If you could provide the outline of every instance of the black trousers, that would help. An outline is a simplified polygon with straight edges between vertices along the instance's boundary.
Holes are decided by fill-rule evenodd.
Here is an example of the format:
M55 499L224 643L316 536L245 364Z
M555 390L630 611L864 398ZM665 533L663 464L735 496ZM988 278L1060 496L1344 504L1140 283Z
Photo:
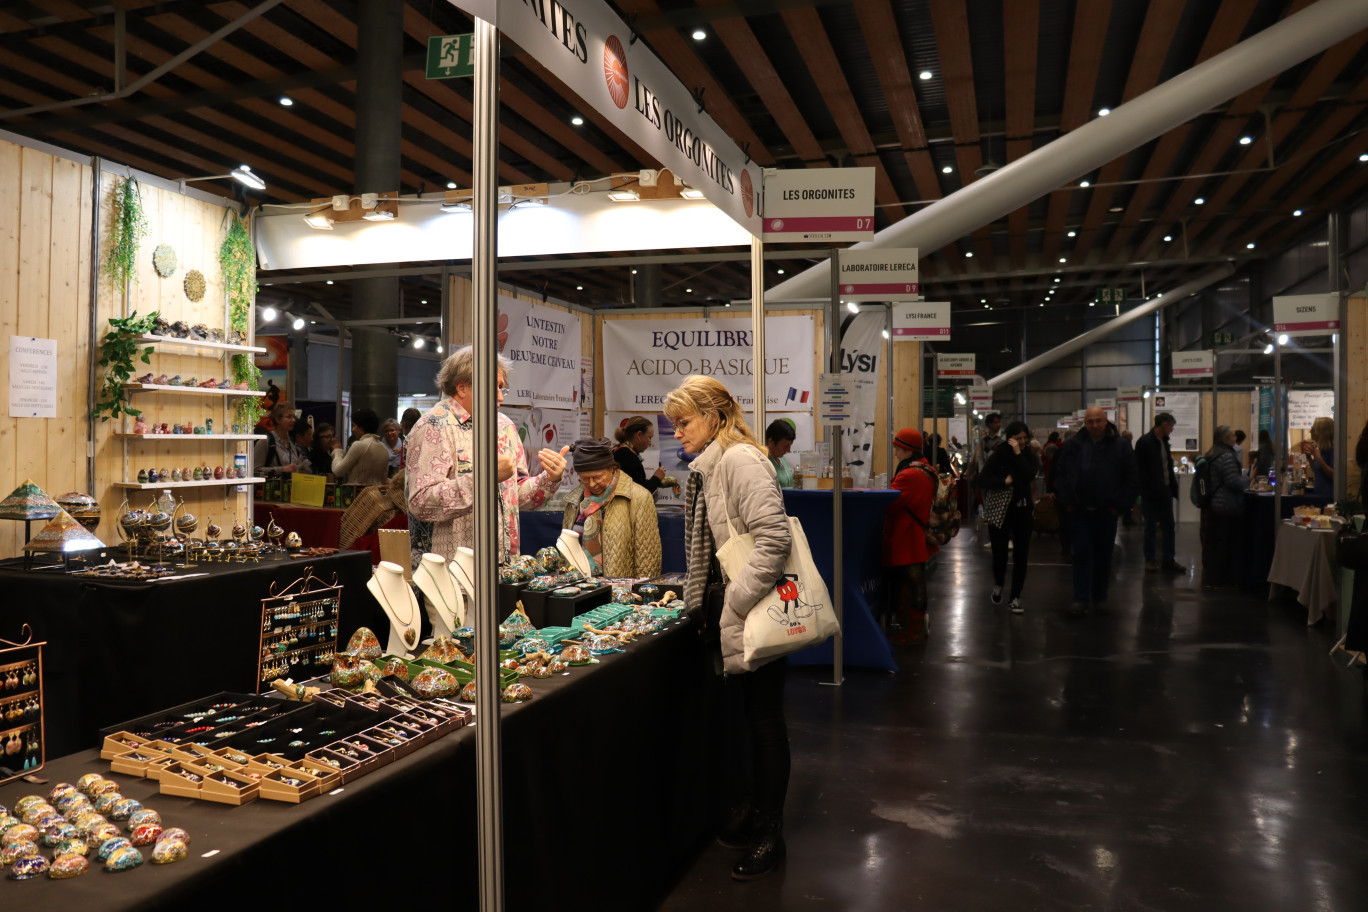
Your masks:
M988 525L993 557L993 570L995 586L1004 587L1009 554L1014 554L1010 598L1015 599L1021 595L1027 573L1030 543L1033 529L1033 511L1030 506L1014 505L1008 508L1002 529ZM1009 552L1009 540L1012 546Z
M1203 557L1203 584L1207 586L1236 586L1239 578L1237 567L1239 554L1237 546L1240 539L1243 517L1239 515L1220 515L1210 509L1202 510L1201 534Z
M728 792L733 807L749 806L761 817L781 817L784 807L791 766L790 749L784 712L784 693L787 659L781 658L764 665L752 672L726 676L724 685L727 708L728 727L724 761L729 772Z

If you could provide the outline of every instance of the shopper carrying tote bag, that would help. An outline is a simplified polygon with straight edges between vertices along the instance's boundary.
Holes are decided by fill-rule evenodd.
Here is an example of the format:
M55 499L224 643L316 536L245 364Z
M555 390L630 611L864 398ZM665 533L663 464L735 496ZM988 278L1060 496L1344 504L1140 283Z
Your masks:
M731 870L733 879L752 880L776 869L786 856L782 828L790 760L783 696L787 661L782 654L760 659L746 654L744 639L750 616L767 609L757 606L781 584L794 540L773 466L759 448L738 403L717 379L694 375L664 397L663 409L686 453L694 455L685 496L686 577L683 596L687 616L699 625L704 649L717 673L724 673L722 687L728 708L722 733L728 818L717 839L724 846L746 850ZM724 572L719 561L723 551L749 554L748 559Z

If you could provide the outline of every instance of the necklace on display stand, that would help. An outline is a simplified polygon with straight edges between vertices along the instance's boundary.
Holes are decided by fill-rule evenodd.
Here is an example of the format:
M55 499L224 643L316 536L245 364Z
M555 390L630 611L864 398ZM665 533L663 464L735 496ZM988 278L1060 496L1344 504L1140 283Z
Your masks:
M472 549L463 546L456 549L456 554L446 567L455 579L459 589L463 592L465 599L473 601L474 595L474 554Z
M452 636L455 629L461 626L464 607L460 588L447 568L446 560L440 554L424 553L414 579L425 596L429 607L428 615L436 635Z
M391 630L387 650L392 654L407 655L418 643L418 605L409 584L404 580L402 567L392 562L382 560L374 570L372 578L367 584L368 589L380 604L390 622ZM397 606L402 602L407 610L401 612Z

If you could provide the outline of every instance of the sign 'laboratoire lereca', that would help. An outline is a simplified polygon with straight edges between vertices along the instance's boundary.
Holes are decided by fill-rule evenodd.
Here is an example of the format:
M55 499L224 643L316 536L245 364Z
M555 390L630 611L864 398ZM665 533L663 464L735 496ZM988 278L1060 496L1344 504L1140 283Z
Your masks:
M717 378L746 410L754 406L752 335L749 317L655 320L604 320L602 366L606 410L634 413L658 411L666 394L693 373ZM810 315L766 317L766 409L772 411L809 409L815 382L814 322Z
M632 41L632 30L601 0L499 0L496 23L500 31L547 68L589 107L640 145L649 154L757 237L762 233L762 171L695 101L690 92L642 41ZM487 1L468 4L473 13L489 5ZM465 0L452 0L457 7L468 8Z
M918 248L884 249L862 248L840 251L839 256L839 292L842 300L859 302L864 301L891 302L910 300L920 296ZM896 319L894 335L898 336Z

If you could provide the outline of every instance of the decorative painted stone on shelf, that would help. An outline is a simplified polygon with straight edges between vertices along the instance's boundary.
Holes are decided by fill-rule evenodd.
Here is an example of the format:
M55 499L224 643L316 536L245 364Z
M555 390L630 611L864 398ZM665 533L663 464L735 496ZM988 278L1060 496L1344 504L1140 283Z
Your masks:
M426 659L438 662L442 664L448 664L456 660L465 661L467 656L457 641L444 635L438 635L424 652L420 655L420 659Z
M101 861L106 861L117 851L123 848L132 846L131 842L128 838L121 836L109 838L102 842L97 851L97 858Z
M562 659L572 665L583 665L591 663L593 658L588 649L579 644L571 644L564 647L561 654Z
M172 469L172 481L177 482L184 480L182 474L181 469L178 467Z
M145 484L149 483L149 472L145 469L140 469L136 480L138 484Z
M132 829L130 838L133 845L138 846L154 845L161 837L165 831L159 822L146 822Z
M76 854L56 855L48 868L47 873L49 878L55 880L74 878L83 874L89 869L89 863L86 857Z
M40 876L48 870L49 865L47 859L40 854L23 857L14 861L7 875L9 879L18 881L30 879Z
M532 668L531 675L536 678L540 679L552 677L553 673L552 669L548 666L540 665L534 665Z
M192 480L197 481L203 481L203 475L200 468L198 466L193 468L192 473Z
M114 805L113 809L109 815L112 820L117 821L127 821L133 812L142 808L141 802L135 799L126 798Z
M190 836L187 831L179 827L172 827L165 830L159 842L173 840L177 840L182 842L188 846L191 841Z
M86 838L87 845L94 849L98 849L106 840L121 836L120 830L114 824L106 822L95 826L91 828Z
M552 674L558 674L566 672L570 667L568 662L560 658L555 658L546 667Z
M158 824L162 824L162 818L157 810L145 807L142 807L132 813L129 817L128 822L128 826L135 829L140 826L150 823Z
M55 847L66 841L80 837L76 826L64 821L44 829L43 838L44 844L49 847Z
M110 823L105 817L92 810L78 815L72 821L84 839L88 839L93 831L98 827Z
M140 850L132 845L129 845L118 849L105 860L104 869L111 872L120 872L133 869L143 864L144 858Z
M191 326L191 331L195 339L202 341L209 341L210 331L206 324L198 323Z
M370 628L362 626L353 633L348 642L347 651L356 654L365 659L372 660L379 658L382 653L381 645L375 633Z
M0 847L0 865L11 865L19 858L41 854L37 843L31 840L13 840Z
M222 466L215 466L213 476L215 480L220 480L224 478L224 471Z
M417 694L426 699L456 695L460 688L458 680L447 669L432 667L426 667L411 679L410 685Z
M66 822L64 818L48 805L46 810L35 819L29 822L41 832L45 832L49 828Z
M96 798L94 806L97 812L109 817L116 804L124 799L123 795L116 791L102 793Z
M153 864L168 864L183 860L188 856L188 847L185 841L177 839L168 839L164 838L156 843L153 849L151 859Z
M54 857L60 857L68 855L78 855L83 857L89 854L90 850L84 839L75 838L63 841L54 848Z
M303 546L302 538L297 532L292 531L287 534L285 542L286 550L293 551L299 551Z
M73 822L76 815L82 810L91 809L91 803L84 795L77 793L58 799L56 805L58 812Z
M553 546L548 546L540 549L536 554L536 559L540 565L542 574L551 575L559 574L570 568L568 563L558 549Z
M88 773L82 775L77 781L76 786L79 791L89 794L92 787L95 783L104 779L102 775L98 773Z
M556 597L572 597L576 596L581 592L577 586L568 586L556 589L552 591L552 595Z
M15 842L37 842L40 837L40 832L37 827L22 821L8 827L0 836L0 846L6 846Z

